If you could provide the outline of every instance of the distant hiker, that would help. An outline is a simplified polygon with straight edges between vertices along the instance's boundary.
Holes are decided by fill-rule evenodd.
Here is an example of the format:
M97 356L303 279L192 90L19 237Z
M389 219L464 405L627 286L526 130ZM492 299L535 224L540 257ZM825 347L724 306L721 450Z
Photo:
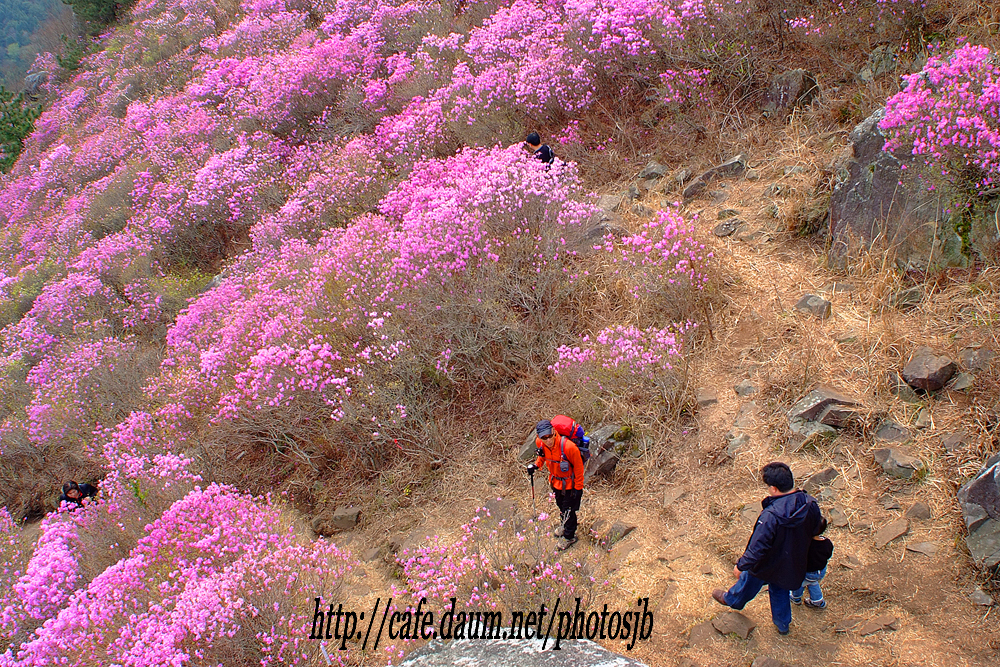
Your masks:
M758 518L744 553L733 569L739 581L727 592L716 588L711 595L720 604L739 610L755 597L764 585L768 585L772 619L780 634L788 635L791 618L791 592L802 585L807 569L807 558L812 539L824 529L821 512L815 500L803 491L795 489L792 472L785 463L771 462L762 468L762 479L771 494L762 501L763 509Z
M832 555L834 548L833 542L822 535L816 535L809 546L806 565L807 571L802 585L790 593L791 602L798 605L804 602L806 606L820 609L824 609L826 605L819 582L825 577L827 565ZM825 517L822 522L821 534L827 526ZM808 589L809 597L803 601L803 592Z
M547 165L551 165L555 159L554 153L547 144L541 144L540 135L536 132L532 132L525 138L525 143L528 149L532 151L534 157L540 160Z
M585 458L589 458L589 452L583 434L583 430L567 417L561 415L551 420L544 420L539 422L536 427L537 460L526 468L530 476L547 462L550 475L549 482L554 493L561 520L560 526L554 531L554 536L560 538L556 549L565 550L577 542L576 532L578 523L577 516L580 507L584 485L584 474ZM570 433L574 439L562 435L557 427ZM580 440L579 445L573 439Z
M67 481L62 488L62 494L59 499L60 503L64 502L81 506L84 498L91 498L95 497L98 491L96 487L86 483L80 485L75 481Z

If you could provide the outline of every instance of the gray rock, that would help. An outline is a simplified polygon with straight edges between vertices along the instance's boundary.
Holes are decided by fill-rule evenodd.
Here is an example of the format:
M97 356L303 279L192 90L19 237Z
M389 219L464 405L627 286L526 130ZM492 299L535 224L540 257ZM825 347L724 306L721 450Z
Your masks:
M621 206L623 199L621 195L611 195L608 194L600 196L598 203L598 207L604 211L609 213L618 211Z
M875 535L875 542L876 548L881 549L894 540L908 533L909 529L909 522L905 519L897 519L884 526L877 531Z
M735 634L742 639L746 639L751 631L756 627L756 624L746 616L736 611L730 611L721 614L711 621L713 626L722 635Z
M1000 453L989 458L974 478L961 487L958 493L958 499L969 534L966 543L974 559L985 567L992 567L1000 564Z
M849 521L847 516L843 509L835 506L829 511L829 521L836 527L845 527L849 525Z
M913 504L905 513L904 516L909 519L925 520L931 518L931 513L930 508L926 503L918 501Z
M798 165L788 166L784 167L783 171L783 175L787 177L788 176L802 174L806 171L805 167Z
M895 497L889 496L884 496L880 501L883 508L887 510L900 510L902 507L899 501Z
M824 319L828 318L831 313L831 302L824 299L818 295L806 294L795 304L794 308L801 313L812 315L819 318Z
M490 633L490 628L481 622L472 626L476 638L455 639L448 641L438 638L415 650L399 663L399 667L484 667L498 665L513 667L553 667L557 665L572 665L582 667L645 667L644 663L608 650L589 640L564 640L560 642L559 651L553 651L555 627L547 641L543 639L514 639L510 627L496 628L490 638L495 641L484 641L484 634Z
M750 439L749 435L738 429L731 429L725 436L727 441L726 454L731 457L734 457L742 447L749 443Z
M879 427L876 432L874 437L876 441L888 443L900 443L909 441L912 437L910 431L905 427L892 420L885 420Z
M605 549L609 552L612 548L635 530L636 526L619 521L615 521L598 539L598 545Z
M992 350L985 348L968 347L962 350L959 354L959 360L963 368L972 371L987 371L995 355Z
M830 200L829 227L832 241L828 258L831 266L844 266L855 242L868 246L877 240L887 242L903 265L920 269L968 266L970 259L963 252L963 241L955 230L960 219L947 212L950 202L941 202L941 191L928 192L924 162L902 152L898 156L884 151L885 137L878 125L885 115L885 109L880 109L856 127L850 136L852 143L852 157L835 186ZM972 237L973 248L979 247L985 226L975 221Z
M903 311L908 311L917 307L924 300L924 293L922 287L916 286L915 287L905 288L896 292L890 297L889 302L891 306Z
M24 92L28 95L34 96L39 94L41 91L41 86L48 81L48 72L35 72L27 75L24 80Z
M713 229L713 234L720 238L724 238L732 235L746 224L739 218L730 218L716 225Z
M688 646L692 648L701 648L709 645L717 638L717 633L711 622L707 621L692 627L689 633Z
M827 488L822 488L815 496L816 500L820 502L830 502L835 501L837 497L836 493L833 489Z
M876 449L873 453L875 460L883 469L886 474L901 479L911 479L919 470L923 469L923 464L919 459L909 455L899 449L891 448Z
M914 353L910 360L902 370L902 377L913 388L926 391L937 391L943 388L948 381L957 371L957 364L949 357L935 355L931 349L926 347L919 347Z
M648 217L653 215L653 210L647 206L641 203L637 203L632 206L632 213L639 217Z
M704 408L718 403L718 394L714 389L701 387L695 390L695 399L699 407Z
M344 530L349 530L354 528L357 524L361 515L361 509L353 506L342 506L336 508L332 517L332 522L337 529Z
M620 453L619 448L621 443L613 437L621 431L621 427L616 425L607 425L589 434L591 457L585 468L585 483L596 477L603 476L610 476L614 471L620 459Z
M836 436L836 430L832 427L843 427L857 414L853 407L859 405L853 399L828 386L820 385L798 401L788 412L790 430L802 437L809 438L815 435L821 436Z
M731 177L738 176L744 172L746 168L746 158L742 153L729 160L708 170L696 179L684 189L683 196L686 201L704 192L713 181Z
M975 605L982 606L993 606L995 603L992 597L984 592L978 585L970 595L970 599Z
M740 408L734 421L734 427L741 429L750 427L755 423L758 407L755 401L749 401Z
M718 220L725 220L740 215L740 211L733 209L724 209L719 211L717 217Z
M916 393L899 375L896 371L889 371L887 374L887 383L889 391L903 401L909 403L920 403L921 399Z
M637 177L639 180L653 179L658 180L668 173L668 168L654 160L652 160L641 170Z
M749 379L745 379L734 386L734 390L740 397L747 397L757 392L757 388L752 383Z
M797 69L784 72L773 77L764 96L762 111L767 115L774 114L778 112L787 112L794 108L806 106L812 103L820 94L820 88L813 73L803 69Z
M974 376L970 373L962 372L955 375L948 387L953 390L958 391L962 391L970 389L974 383Z
M839 472L834 467L829 467L812 475L803 483L801 488L809 494L815 496L821 487L831 483L839 476Z
M890 72L895 72L898 66L898 56L897 49L890 45L882 45L874 49L869 55L865 65L858 74L858 80L865 82L870 82L881 75Z
M918 413L914 423L915 428L920 429L925 429L931 427L933 423L930 413L926 408L921 408Z
M526 437L519 451L518 458L519 461L530 462L536 459L536 452L537 448L536 441L536 432L534 427L532 427L530 432Z

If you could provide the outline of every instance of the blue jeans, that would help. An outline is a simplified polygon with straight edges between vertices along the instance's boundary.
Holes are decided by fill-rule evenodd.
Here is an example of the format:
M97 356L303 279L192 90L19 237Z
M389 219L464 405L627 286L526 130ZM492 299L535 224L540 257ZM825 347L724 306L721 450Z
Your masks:
M766 582L744 571L737 582L725 595L726 604L736 610L740 610L757 595ZM788 590L768 584L768 588L772 619L779 631L783 633L788 631L791 620L791 604Z
M812 602L817 603L823 600L822 592L819 583L825 576L827 569L826 567L819 571L807 572L802 586L791 592L791 597L801 601L805 587L809 589L809 597Z

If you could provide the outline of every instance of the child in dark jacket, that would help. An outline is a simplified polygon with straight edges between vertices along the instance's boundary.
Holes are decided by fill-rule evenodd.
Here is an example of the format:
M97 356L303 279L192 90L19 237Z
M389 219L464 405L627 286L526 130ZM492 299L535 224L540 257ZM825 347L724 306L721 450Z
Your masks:
M834 548L832 541L821 535L816 535L810 545L807 557L807 571L802 586L790 592L791 601L795 604L802 604L805 589L809 590L809 598L804 601L806 606L822 609L826 607L826 602L823 598L822 591L819 583L825 576L828 562L832 555ZM825 531L826 523L824 518L823 528Z

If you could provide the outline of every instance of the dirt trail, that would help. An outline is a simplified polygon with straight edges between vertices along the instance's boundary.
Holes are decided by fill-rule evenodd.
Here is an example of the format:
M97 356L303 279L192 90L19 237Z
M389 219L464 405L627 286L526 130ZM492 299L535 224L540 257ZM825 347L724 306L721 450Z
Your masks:
M747 665L764 656L792 665L981 666L1000 664L997 614L968 598L977 582L962 541L961 516L954 494L958 483L976 471L991 443L977 420L984 407L996 403L996 368L967 393L947 391L919 405L906 404L885 391L885 372L899 369L915 346L923 343L954 355L967 344L997 345L989 311L996 298L998 280L986 285L961 280L934 287L924 305L906 313L884 306L900 280L875 257L845 276L826 270L822 240L798 238L784 229L785 212L821 175L817 160L807 160L803 172L786 175L785 167L803 162L779 151L776 159L755 169L758 178L729 181L714 202L710 196L686 206L685 215L698 214L697 230L716 255L711 335L702 335L692 354L691 385L716 390L719 403L704 408L658 446L668 450L667 463L635 488L624 489L614 481L598 483L586 492L581 517L582 534L599 518L624 521L638 527L608 558L612 572L602 600L631 606L636 597L649 597L656 614L655 634L629 654L651 665ZM771 622L766 593L758 596L743 612L758 625L746 640L697 627L725 611L710 598L711 590L731 586L733 565L743 549L757 513L752 506L765 495L757 471L770 459L789 462L799 483L809 474L832 466L839 473L820 502L826 514L835 506L846 518L846 525L828 530L837 548L822 587L829 606L823 611L794 606L791 635L780 637ZM402 509L338 540L368 560L344 592L362 608L389 589L393 574L383 547L393 535L451 534L489 497L514 498L526 512L531 504L510 452L507 458L444 474L440 483L467 490L463 502ZM787 408L817 383L832 385L861 401L866 428L846 429L833 441L795 453L787 442ZM928 474L916 483L890 480L874 462L871 426L888 417L911 426L921 406L927 408L933 424L916 432L909 450L927 463ZM930 518L909 518L909 533L878 549L873 534L919 502L929 506ZM832 300L832 317L823 320L795 312L793 305L807 292ZM722 209L735 209L748 226L728 238L713 235ZM728 458L726 435L742 410L749 442ZM966 430L967 445L946 453L942 435ZM862 635L862 626L879 616L895 619L891 627ZM751 396L739 397L733 387L746 379L757 389ZM583 539L566 557L584 558L593 546ZM919 543L933 543L931 556L905 549ZM826 141L826 158L838 147ZM603 642L614 651L624 650L614 642Z

